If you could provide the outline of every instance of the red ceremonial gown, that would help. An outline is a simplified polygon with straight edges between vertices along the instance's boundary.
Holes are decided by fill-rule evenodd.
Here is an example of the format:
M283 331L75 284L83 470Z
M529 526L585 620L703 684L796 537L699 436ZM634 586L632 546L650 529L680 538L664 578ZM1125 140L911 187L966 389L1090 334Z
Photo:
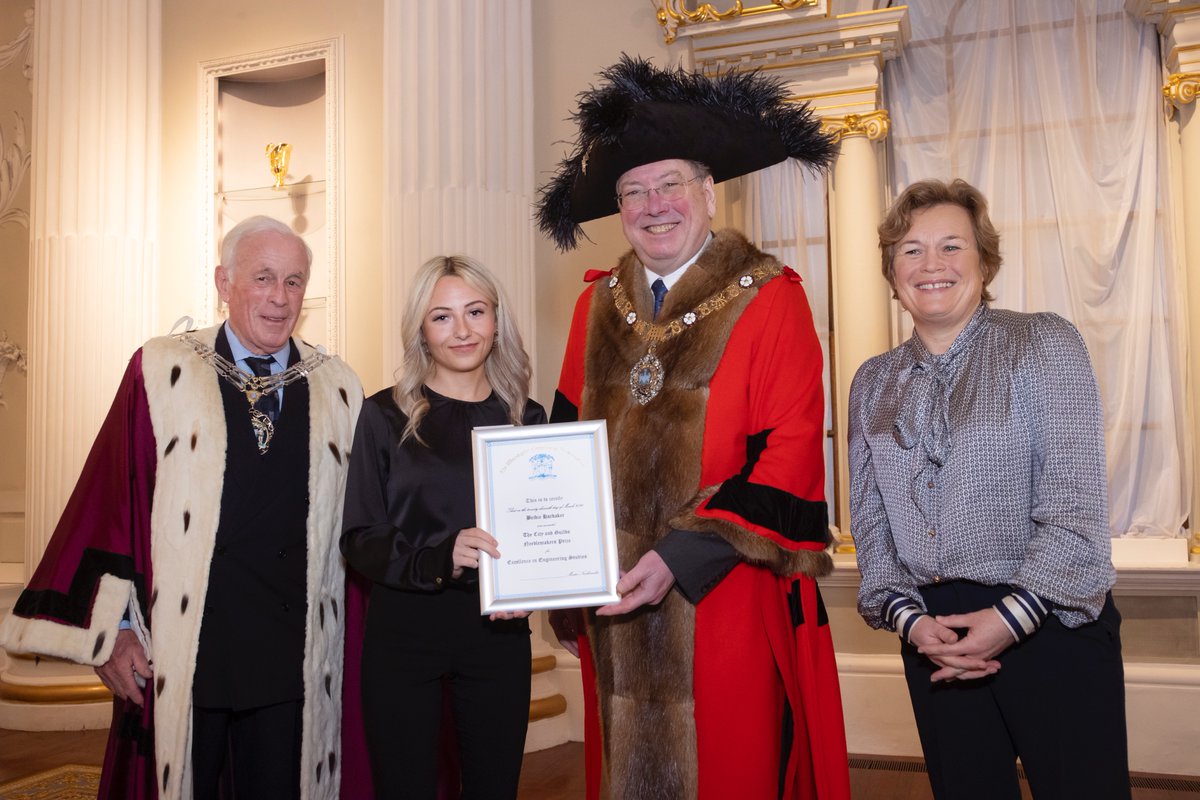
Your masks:
M225 476L227 425L216 372L183 337L153 338L134 354L40 565L0 628L0 645L12 651L53 655L84 664L102 665L110 658L122 616L127 617L153 663L154 676L145 693L144 708L116 699L99 797L125 798L191 798L191 711L192 683ZM310 461L307 483L295 489L310 496L306 523L307 593L300 783L302 798L337 798L339 782L344 573L338 548L345 465L362 396L357 376L338 358L328 358L307 373L309 396L308 442ZM217 327L191 333L189 338L212 348ZM292 339L301 359L314 356L312 347Z
M552 420L605 418L608 422L621 567L627 570L671 529L717 533L735 548L741 562L695 605L673 590L662 603L616 619L590 616L587 639L583 641L589 798L849 798L846 748L832 639L815 579L830 569L824 489L822 357L800 278L731 230L719 233L668 294L658 322L681 321L680 332L654 348L665 374L662 391L643 406L629 390L630 369L648 350L613 290L622 284L635 314L649 319L652 300L643 267L630 252L611 275L588 286L576 305Z

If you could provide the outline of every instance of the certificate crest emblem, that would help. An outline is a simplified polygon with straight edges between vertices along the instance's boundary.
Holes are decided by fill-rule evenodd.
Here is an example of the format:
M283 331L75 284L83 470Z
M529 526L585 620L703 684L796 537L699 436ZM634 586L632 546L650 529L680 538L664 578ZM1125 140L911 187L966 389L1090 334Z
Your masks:
M538 480L551 479L556 477L554 470L554 457L547 453L537 453L529 458L529 462L531 466L530 480Z

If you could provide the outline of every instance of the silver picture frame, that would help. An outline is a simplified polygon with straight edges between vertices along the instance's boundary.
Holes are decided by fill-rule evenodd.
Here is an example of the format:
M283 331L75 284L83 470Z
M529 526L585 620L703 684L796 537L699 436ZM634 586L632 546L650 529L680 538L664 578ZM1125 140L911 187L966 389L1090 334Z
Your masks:
M619 601L616 586L619 576L608 442L604 420L524 426L477 427L472 434L476 514L476 524L498 540L499 559L480 552L479 576L481 613L601 606Z

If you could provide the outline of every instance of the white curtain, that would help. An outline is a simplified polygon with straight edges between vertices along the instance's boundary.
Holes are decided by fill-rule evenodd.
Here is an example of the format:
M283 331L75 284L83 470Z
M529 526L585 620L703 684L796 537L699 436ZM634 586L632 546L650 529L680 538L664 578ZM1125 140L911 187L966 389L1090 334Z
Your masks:
M826 176L811 172L790 159L780 164L751 174L729 184L726 193L736 225L759 248L773 255L800 275L812 312L824 359L823 382L825 394L825 431L832 431L832 408L830 400L830 374L829 253L827 233ZM827 435L825 446L825 489L831 524L837 525L832 437Z
M1155 26L1137 22L1124 11L1122 0L923 0L908 5L913 36L898 60L888 65L884 88L893 126L889 140L893 197L913 180L961 177L979 188L989 199L992 219L1000 230L1004 263L993 286L997 307L1059 313L1078 326L1090 350L1105 406L1111 526L1114 535L1179 536L1189 508L1191 458L1185 396L1185 319L1170 230L1171 219L1158 42ZM906 337L912 323L904 316L898 334Z

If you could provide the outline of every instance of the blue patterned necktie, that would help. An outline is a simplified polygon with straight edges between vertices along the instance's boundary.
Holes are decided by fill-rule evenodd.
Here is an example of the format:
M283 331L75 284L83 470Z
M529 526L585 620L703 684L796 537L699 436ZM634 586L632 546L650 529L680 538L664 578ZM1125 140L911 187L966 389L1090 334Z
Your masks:
M654 281L650 287L654 297L653 316L656 319L661 309L666 294L668 290L663 280L660 278Z
M271 391L263 394L255 404L255 408L267 416L273 424L276 420L279 412L279 400L277 391ZM274 362L274 358L269 356L250 356L245 359L254 374L258 377L269 377L271 373L271 367Z

